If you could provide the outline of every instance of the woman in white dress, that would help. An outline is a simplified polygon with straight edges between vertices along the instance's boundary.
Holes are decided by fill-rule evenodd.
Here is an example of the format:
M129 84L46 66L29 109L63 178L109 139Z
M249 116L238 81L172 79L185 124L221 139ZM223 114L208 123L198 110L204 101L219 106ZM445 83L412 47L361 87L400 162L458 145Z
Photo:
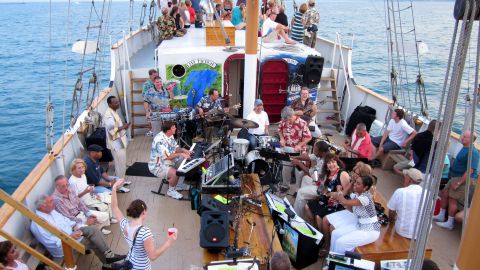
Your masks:
M105 226L111 225L119 222L113 217L111 209L111 195L105 192L103 193L94 193L94 187L87 184L87 181L85 173L86 169L86 164L84 160L80 159L74 159L71 165L70 170L72 174L69 180L69 184L71 189L76 192L78 197L84 202L87 207L98 213L94 214L99 218L99 222L105 224ZM109 234L110 230L102 229L103 234ZM103 223L100 219L104 220Z
M4 242L0 242L0 267L1 269L12 270L29 270L28 266L19 259L19 252L18 248L9 241L2 241Z
M346 251L351 251L357 247L369 244L377 240L380 235L380 225L377 218L377 215L373 199L373 196L369 190L372 186L374 182L373 177L369 176L362 177L356 177L353 188L354 193L348 201L341 192L332 195L332 198L336 200L346 208L352 211L353 215L349 217L350 222L343 222L332 231L330 250L331 251L343 254Z

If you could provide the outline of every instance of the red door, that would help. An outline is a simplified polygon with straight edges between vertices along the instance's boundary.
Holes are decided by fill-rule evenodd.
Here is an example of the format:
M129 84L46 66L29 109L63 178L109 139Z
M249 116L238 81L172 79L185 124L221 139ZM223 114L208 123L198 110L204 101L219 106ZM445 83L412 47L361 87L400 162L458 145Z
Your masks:
M261 98L263 101L265 110L269 116L270 123L274 123L280 121L280 115L281 111L286 104L287 94L288 70L288 64L284 61L279 59L277 60L269 60L263 63L261 70Z

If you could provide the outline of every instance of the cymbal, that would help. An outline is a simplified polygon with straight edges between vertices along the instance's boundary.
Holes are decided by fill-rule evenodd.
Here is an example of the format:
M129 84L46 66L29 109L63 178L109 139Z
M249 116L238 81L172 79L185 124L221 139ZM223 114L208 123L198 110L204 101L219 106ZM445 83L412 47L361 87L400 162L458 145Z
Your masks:
M236 128L258 128L259 126L256 122L249 120L239 118L231 121L231 125Z

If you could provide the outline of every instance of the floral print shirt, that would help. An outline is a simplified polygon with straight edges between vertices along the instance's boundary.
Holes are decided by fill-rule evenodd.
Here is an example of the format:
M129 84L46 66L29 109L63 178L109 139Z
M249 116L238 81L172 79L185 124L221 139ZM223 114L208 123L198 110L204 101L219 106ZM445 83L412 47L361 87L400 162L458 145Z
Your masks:
M295 147L297 145L305 138L311 139L312 138L307 122L297 117L297 119L291 123L286 120L282 120L279 125L279 131L283 136L285 140L285 146L291 147Z

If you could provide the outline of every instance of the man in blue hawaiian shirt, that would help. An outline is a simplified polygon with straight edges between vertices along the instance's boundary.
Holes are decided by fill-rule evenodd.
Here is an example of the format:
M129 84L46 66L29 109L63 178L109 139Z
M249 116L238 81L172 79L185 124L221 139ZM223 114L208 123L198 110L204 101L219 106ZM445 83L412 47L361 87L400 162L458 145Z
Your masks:
M179 147L174 137L176 130L176 123L171 121L165 121L162 125L162 132L158 133L153 139L149 162L148 165L150 172L161 179L165 179L169 182L169 187L167 192L167 196L177 199L181 199L183 196L177 191L184 190L189 190L189 185L179 182L179 178L176 174L176 167L178 167L183 159L190 159L192 152L186 149Z

